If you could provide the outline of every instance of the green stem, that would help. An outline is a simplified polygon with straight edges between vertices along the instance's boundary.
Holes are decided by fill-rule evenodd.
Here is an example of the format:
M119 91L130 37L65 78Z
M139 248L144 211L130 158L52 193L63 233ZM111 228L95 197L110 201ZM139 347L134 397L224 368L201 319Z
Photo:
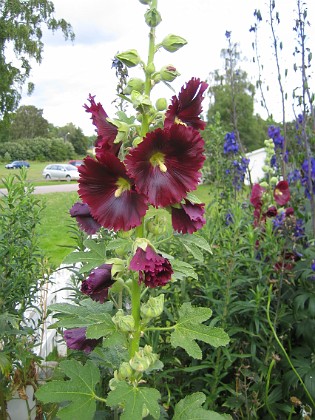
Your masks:
M166 327L151 327L145 328L145 331L167 331L174 330L176 327L176 325L172 325L174 326Z
M265 391L265 404L269 413L271 416L273 420L276 420L276 418L272 412L269 407L268 399L268 395L269 391L271 374L274 364L275 366L275 361L273 358L268 369L266 386Z
M140 323L140 307L141 289L137 278L133 278L132 283L132 292L131 299L132 311L132 315L134 319L135 325L135 330L133 333L132 340L131 338L129 353L130 351L130 357L131 359L134 355L139 349L139 345L141 332Z
M270 308L272 289L272 283L269 287L268 295L267 310L267 317L268 323L275 339L283 353L289 365L294 373L298 379L313 407L315 407L315 403L306 386L305 385L303 380L293 365L291 360L285 349L282 344L277 334L270 317Z
M95 400L106 403L106 399L103 398L98 396L95 394L94 393L93 397Z

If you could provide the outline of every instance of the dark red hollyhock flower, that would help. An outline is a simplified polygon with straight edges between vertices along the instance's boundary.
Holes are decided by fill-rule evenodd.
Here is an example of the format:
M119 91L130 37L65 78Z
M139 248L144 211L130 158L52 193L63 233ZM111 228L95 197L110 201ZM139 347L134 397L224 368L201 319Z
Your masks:
M200 79L192 78L181 90L178 97L174 96L172 98L171 104L166 112L164 126L168 128L175 123L183 123L196 129L204 130L206 122L201 120L199 116L202 111L201 103L204 98L203 95L209 84L200 81Z
M293 216L294 214L294 209L291 207L289 207L285 209L285 216L288 217Z
M183 125L174 125L169 129L157 129L149 133L137 147L132 149L125 159L128 175L135 180L136 190L148 197L149 203L156 207L165 207L172 204L178 203L186 196L188 192L196 189L201 175L199 171L205 159L204 153L204 141L197 130Z
M281 205L285 205L290 199L290 194L289 185L287 181L279 181L274 190L274 198L277 204Z
M90 102L90 106L84 105L86 112L90 112L92 115L91 119L93 123L96 127L96 131L98 135L95 145L96 149L96 156L98 156L98 153L102 151L108 151L116 155L118 154L121 144L122 143L114 143L118 130L116 126L107 121L108 116L100 103L96 104L94 99L95 97L90 94L88 99Z
M96 161L90 157L84 158L84 164L79 167L80 176L78 193L82 200L89 205L92 216L99 223L106 228L110 229L127 231L141 224L141 219L145 214L148 206L146 197L136 192L133 183L127 175L124 164L114 155L108 152L103 152Z
M186 199L184 204L180 204L180 208L171 207L172 221L172 225L175 231L184 233L184 234L188 233L191 234L202 228L206 221L204 217L205 209L204 210L205 203L199 204L192 203Z
M173 272L171 265L168 259L165 258L155 252L152 247L148 245L145 251L142 248L138 247L136 252L131 260L129 268L134 271L139 271L139 283L144 282L147 287L153 288L167 284L170 279Z
M104 264L93 270L86 280L83 281L81 287L81 292L91 297L91 300L98 301L103 304L105 300L108 296L108 289L114 282L111 275L111 271L112 265L110 264Z
M295 265L295 264L300 258L298 255L292 252L288 252L284 255L283 259L274 264L274 267L275 271L279 272L280 271L292 271Z
M78 328L66 330L64 333L64 338L66 342L68 348L75 350L82 350L86 353L90 353L101 341L103 339L87 339L86 336L86 328L84 327L82 328Z
M70 210L70 213L71 217L75 217L78 224L81 230L82 230L89 234L94 234L99 230L101 226L91 215L89 206L85 203L82 203L78 202L74 204Z
M258 184L254 184L252 188L250 199L251 204L256 208L257 207L262 206L262 198L264 191L265 193L265 188L262 187Z
M267 209L267 210L264 214L264 216L269 217L269 218L274 217L276 216L278 212L276 207L274 206L272 206Z

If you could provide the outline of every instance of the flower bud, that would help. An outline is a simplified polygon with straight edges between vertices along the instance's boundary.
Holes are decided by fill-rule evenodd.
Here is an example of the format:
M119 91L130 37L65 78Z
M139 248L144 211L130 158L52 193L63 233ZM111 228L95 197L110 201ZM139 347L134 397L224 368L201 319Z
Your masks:
M119 370L119 374L122 379L129 378L133 375L133 370L128 362L124 362L120 365Z
M259 185L264 188L268 188L269 185L268 184L266 181L264 181L259 184Z
M164 307L164 295L162 294L156 297L150 297L148 301L144 304L141 307L140 311L143 318L152 318L160 316L162 314Z
M158 26L158 25L162 20L161 16L157 9L156 8L152 8L148 10L147 11L145 14L145 20L148 26L152 28Z
M271 177L270 182L271 185L276 185L278 182L278 178L276 177Z
M114 317L113 316L112 320L121 332L129 332L134 331L135 324L134 319L132 315L124 315L123 311L122 310L118 310Z
M159 83L162 79L160 72L157 72L152 75L152 79L155 84Z
M164 98L159 98L158 100L157 98L156 105L155 103L156 108L158 111L162 111L166 110L167 106L167 100Z
M148 75L150 75L154 73L155 71L155 66L153 62L149 64L148 65L145 70Z
M124 88L123 93L126 95L130 95L133 90L143 93L144 89L144 81L138 78L131 78L128 82L126 87Z
M139 111L143 110L141 111L149 112L149 110L152 106L151 102L148 96L146 95L144 95L136 91L132 91L131 96L131 100L135 109Z
M170 52L175 52L182 47L187 44L187 41L183 38L179 36L171 34L170 34L164 38L161 44L165 50L169 51Z
M176 77L180 75L179 71L178 73L175 67L171 65L167 65L169 66L164 66L160 71L161 79L164 81L172 82Z
M115 57L125 64L128 68L133 67L139 64L141 60L139 55L137 51L134 49L130 49L132 50L128 50L122 53L117 54Z

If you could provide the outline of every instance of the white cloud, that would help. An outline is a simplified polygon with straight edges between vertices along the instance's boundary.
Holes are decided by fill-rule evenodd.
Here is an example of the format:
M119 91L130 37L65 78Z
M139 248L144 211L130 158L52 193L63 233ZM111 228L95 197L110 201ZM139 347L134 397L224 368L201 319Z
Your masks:
M148 29L143 17L147 7L134 0L54 0L57 18L64 18L72 24L77 37L74 43L62 41L62 35L47 35L42 65L33 65L32 80L35 84L35 93L30 97L24 96L20 105L31 104L44 110L44 117L58 127L70 122L82 128L86 135L94 134L94 128L83 108L89 93L96 95L96 100L102 103L108 113L113 114L116 108L111 104L115 97L117 80L114 71L111 67L111 60L118 51L136 48L145 60L147 53ZM188 44L176 53L159 52L156 57L156 67L172 63L177 68L181 75L173 86L178 91L183 84L193 76L206 79L211 71L223 67L219 52L227 46L225 35L226 30L232 31L233 42L239 42L243 55L247 56L248 62L244 64L245 70L252 74L257 70L249 63L252 56L251 44L254 38L249 29L254 21L253 13L256 8L263 7L262 2L258 0L219 0L159 0L158 7L163 20L156 30L158 42L169 33L174 33L187 39ZM292 67L291 61L293 44L292 37L294 0L288 0L280 7L281 26L281 36L285 49L281 64ZM265 27L260 46L266 71L273 94L272 101L275 109L280 106L276 83L275 63L272 55L269 25L260 25ZM153 97L160 96L172 97L173 92L164 88L158 93L154 93ZM314 5L309 5L309 16L311 21L315 21ZM311 31L314 40L314 27ZM135 72L130 68L131 75ZM160 89L159 85L154 89Z

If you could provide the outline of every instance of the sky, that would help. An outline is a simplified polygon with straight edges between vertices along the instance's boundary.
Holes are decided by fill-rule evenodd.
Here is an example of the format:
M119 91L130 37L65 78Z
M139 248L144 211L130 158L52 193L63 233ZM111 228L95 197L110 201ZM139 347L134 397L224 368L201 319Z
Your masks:
M64 40L61 32L51 33L46 30L43 40L45 44L42 64L32 63L32 71L30 80L35 84L35 91L28 97L24 91L20 105L32 105L43 110L43 116L52 124L59 127L72 123L83 130L85 135L95 134L95 127L91 124L90 115L82 108L90 94L95 95L95 100L103 105L110 118L114 118L116 109L113 103L116 97L117 80L114 71L111 67L115 54L130 49L137 49L142 59L146 62L148 43L148 27L143 19L147 7L138 0L54 0L56 18L64 18L72 25L76 38L74 42ZM208 80L210 73L217 69L223 69L223 61L220 55L221 49L228 46L225 31L231 31L231 40L238 43L243 59L240 66L249 74L250 79L254 84L257 77L257 64L252 63L254 34L248 30L255 23L254 14L255 9L260 9L263 15L258 34L258 49L264 68L262 76L265 90L269 87L268 105L275 117L281 120L281 103L278 86L275 60L273 55L270 25L266 22L267 18L267 0L158 0L158 8L163 19L156 29L156 42L160 42L165 36L171 33L187 39L187 44L174 54L161 50L156 55L155 63L157 70L165 65L172 64L181 74L172 85L176 92L192 77ZM280 56L280 63L283 72L288 67L287 85L285 88L288 93L287 114L292 117L292 89L301 82L293 70L294 58L292 54L295 45L293 27L296 14L296 0L276 0L276 8L279 12L280 24L276 29L283 46ZM175 93L161 83L153 89L152 98L164 97L169 101ZM315 5L313 0L308 0L308 19L315 24ZM142 77L138 69L129 69L130 77ZM310 40L315 40L314 26L307 29ZM258 97L256 109L265 119L266 115L259 105ZM207 111L209 104L206 98L203 111Z

